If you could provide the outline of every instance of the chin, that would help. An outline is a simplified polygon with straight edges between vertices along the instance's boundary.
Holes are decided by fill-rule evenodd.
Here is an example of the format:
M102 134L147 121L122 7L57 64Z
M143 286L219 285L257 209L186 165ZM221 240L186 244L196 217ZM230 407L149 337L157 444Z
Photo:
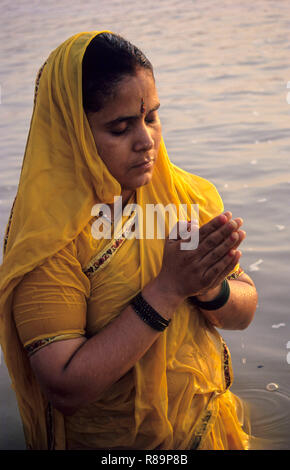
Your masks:
M135 189L139 187L145 186L146 185L150 183L152 179L152 174L151 172L143 175L142 178L138 178L136 182Z
M150 183L152 179L152 174L151 172L149 173L144 173L141 177L141 175L138 177L131 180L129 186L128 184L122 185L122 187L124 190L133 191L140 187L144 186Z

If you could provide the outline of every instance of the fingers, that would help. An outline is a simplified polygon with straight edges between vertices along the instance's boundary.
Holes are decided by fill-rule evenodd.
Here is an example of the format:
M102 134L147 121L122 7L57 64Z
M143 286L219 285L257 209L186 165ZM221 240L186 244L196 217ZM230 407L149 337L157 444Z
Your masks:
M232 213L229 211L227 211L223 213L227 218L229 222L230 219L232 219ZM243 219L239 217L240 218L237 218L233 219L237 222L239 227L243 224Z
M224 213L219 215L203 226L199 230L198 236L199 240L198 253L198 258L201 259L225 242L225 246L211 255L214 262L226 252L223 248L237 248L246 236L245 232L240 229L244 221L240 218L232 219L232 214L228 210ZM193 233L198 231L198 221L183 221L178 221L178 222L172 231L169 236L172 245L181 239L185 240L191 237ZM229 237L234 232L238 233L238 237L230 242ZM175 247L179 248L180 243L178 243ZM188 250L191 251L190 247Z
M241 218L236 218L234 219L237 224L238 224L238 228L240 228L243 224L243 219Z
M165 242L161 273L165 279L169 279L168 283L178 290L179 293L183 292L185 296L192 295L217 286L235 268L242 253L237 248L244 239L246 235L244 231L240 229L243 223L241 218L232 219L232 213L228 211L223 214L221 214L199 229L197 224L192 228L192 222L184 221L179 221L177 228L177 232L172 239L169 237ZM183 250L182 245L193 229L202 235L200 243L196 249Z
M233 249L235 249L243 242L246 237L246 232L242 230L238 230L237 232L233 232L233 233L237 233L238 235L237 243L235 245L234 243Z
M233 231L226 239L221 239L221 243L216 246L211 250L202 258L201 263L202 266L210 266L215 264L219 260L228 254L231 250L236 249L245 238L246 234L244 231L240 230L241 231Z
M211 288L214 287L223 281L235 267L237 265L242 254L240 250L231 250L229 253L206 271L205 270L203 283Z
M199 237L200 243L202 243L204 239L205 239L214 232L219 229L224 225L231 219L225 214L232 214L228 212L224 214L221 214L208 222L201 227L199 233Z
M214 218L212 219L207 223L203 225L200 229L199 237L201 242L208 236L212 233L217 230L222 226L226 224L232 220L237 224L237 229L239 229L243 223L243 219L241 218L232 219L232 213L229 211L225 211L224 213L220 214Z
M232 213L229 211L225 211L223 214L226 216L229 221L232 217Z
M204 258L207 254L214 250L226 240L230 237L233 232L238 230L239 225L235 220L231 219L230 221L227 221L218 228L209 234L204 238L200 241L199 248L198 247L200 259ZM238 241L234 239L235 243ZM231 245L234 246L234 243Z
M220 278L218 281L219 282L223 281L232 271L236 266L239 262L240 259L242 255L242 252L239 250L232 250L228 256L228 260L229 258L233 258L232 259L229 264L226 264L225 262L225 268L223 272L221 273Z

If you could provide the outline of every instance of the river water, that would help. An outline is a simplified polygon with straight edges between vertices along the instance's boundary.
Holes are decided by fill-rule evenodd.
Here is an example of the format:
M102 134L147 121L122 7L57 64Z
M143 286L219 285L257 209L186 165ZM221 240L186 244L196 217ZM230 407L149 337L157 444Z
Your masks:
M161 105L160 113L167 150L172 161L183 168L213 181L223 198L226 209L243 218L247 237L242 246L242 267L255 281L259 294L259 303L254 321L245 331L221 331L231 351L235 375L232 390L248 402L252 411L252 431L255 436L265 439L256 448L290 449L290 258L290 169L289 160L290 140L289 127L290 105L290 5L288 0L169 0L102 0L81 2L74 0L40 2L35 0L2 1L0 5L1 27L1 66L0 77L1 95L0 118L1 143L0 156L0 242L2 240L10 208L15 195L32 111L34 82L37 71L52 50L68 37L78 32L108 29L123 35L141 48L154 64ZM16 403L2 356L0 366L0 449L24 449L24 441Z

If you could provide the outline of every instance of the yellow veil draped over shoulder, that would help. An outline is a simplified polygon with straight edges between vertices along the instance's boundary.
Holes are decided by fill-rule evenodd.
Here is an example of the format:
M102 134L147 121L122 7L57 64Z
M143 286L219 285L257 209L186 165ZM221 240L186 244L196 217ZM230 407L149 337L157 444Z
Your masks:
M4 242L4 256L0 271L0 333L1 345L17 399L28 448L39 449L48 448L46 407L47 403L32 372L26 353L19 339L13 317L12 310L13 291L25 274L31 271L75 239L91 220L91 210L95 203L112 203L114 197L121 194L120 185L112 176L99 156L82 104L82 58L89 43L100 31L79 33L69 38L53 51L38 73L35 88L35 101L18 190L10 216ZM205 180L189 174L173 165L168 158L165 146L162 140L156 165L151 183L137 190L137 202L143 207L148 203L198 204L201 226L223 210L222 202L213 185ZM159 272L162 260L163 240L140 240L141 280L142 287ZM65 442L62 414L57 412L55 424L56 448L65 449ZM151 375L150 362L141 361L136 366L136 376L141 384L145 373ZM225 393L228 386L222 377L219 386L214 386L212 381L207 393ZM186 437L180 439L179 448L193 444ZM218 358L221 363L225 349L218 349ZM219 342L219 334L211 332L215 342ZM136 418L137 425L142 422L142 411ZM216 368L215 357L208 367ZM168 441L167 446L178 445ZM203 389L200 381L199 390Z

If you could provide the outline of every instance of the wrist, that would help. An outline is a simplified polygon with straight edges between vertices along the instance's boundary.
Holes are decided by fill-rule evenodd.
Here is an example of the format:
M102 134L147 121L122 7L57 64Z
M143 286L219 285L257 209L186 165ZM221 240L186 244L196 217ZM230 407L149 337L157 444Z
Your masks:
M199 300L205 302L211 301L215 299L220 293L222 288L222 283L217 286L217 287L210 289L206 292L204 294L198 295L196 296L197 300Z
M157 277L145 287L142 291L142 295L146 301L150 303L154 309L156 309L165 319L170 319L184 299L184 298L171 290L168 284L164 283L163 280Z
M152 328L162 333L169 325L172 320L161 315L153 308L151 304L149 304L143 296L140 291L131 301L131 305L136 314L146 323Z
M201 300L196 297L192 297L190 298L193 303L197 306L203 310L217 310L224 306L228 301L230 296L230 287L229 282L225 279L221 285L221 287L220 291L213 299L209 300Z

